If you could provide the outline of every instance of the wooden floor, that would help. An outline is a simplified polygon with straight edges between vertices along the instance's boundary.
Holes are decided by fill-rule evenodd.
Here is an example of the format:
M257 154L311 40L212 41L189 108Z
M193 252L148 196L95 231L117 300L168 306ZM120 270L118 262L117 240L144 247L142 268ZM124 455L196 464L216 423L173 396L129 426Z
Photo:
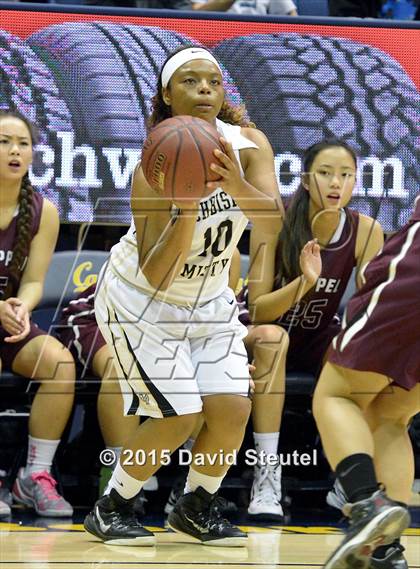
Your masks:
M158 543L156 547L119 547L107 546L85 533L81 525L62 524L53 522L46 528L8 523L0 523L0 569L132 569L136 567L143 569L169 568L194 569L216 567L220 569L237 569L241 568L264 569L278 568L287 569L308 569L321 567L331 551L342 537L337 528L325 527L275 527L267 528L255 527L243 528L249 531L248 546L241 548L226 548L208 547L183 543L181 536L168 532L161 528L148 528L157 532ZM402 539L410 569L420 569L420 529L413 529L408 530Z

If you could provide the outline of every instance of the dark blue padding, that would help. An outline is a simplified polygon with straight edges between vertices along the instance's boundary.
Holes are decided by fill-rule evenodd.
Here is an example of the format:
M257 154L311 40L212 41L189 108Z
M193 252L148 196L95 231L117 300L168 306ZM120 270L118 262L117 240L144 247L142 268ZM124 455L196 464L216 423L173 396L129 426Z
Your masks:
M315 375L305 372L294 371L286 373L286 395L312 395L315 387L316 379Z
M326 0L293 0L297 6L298 14L301 16L329 16L328 1Z
M46 278L44 286L43 297L36 310L48 308L55 308L60 309L65 305L80 292L95 282L101 268L108 258L109 252L90 250L82 251L63 251L54 253Z

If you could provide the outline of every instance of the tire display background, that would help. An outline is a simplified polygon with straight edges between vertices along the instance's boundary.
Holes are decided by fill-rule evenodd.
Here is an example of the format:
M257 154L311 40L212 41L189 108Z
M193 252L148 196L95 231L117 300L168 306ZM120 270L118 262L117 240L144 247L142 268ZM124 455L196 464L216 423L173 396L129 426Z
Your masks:
M35 187L57 204L62 221L81 222L91 221L128 222L130 217L129 203L130 175L139 157L146 131L145 124L150 111L150 98L155 92L158 72L168 53L184 43L199 43L212 49L224 68L227 93L234 103L245 103L251 120L266 133L274 149L281 193L286 197L292 195L299 182L302 154L305 148L321 139L335 136L351 143L360 155L358 183L351 206L379 219L387 231L396 230L407 221L419 188L420 62L420 28L405 29L343 25L305 24L208 19L155 18L151 17L2 10L0 14L0 108L15 106L39 126L40 139L31 176Z

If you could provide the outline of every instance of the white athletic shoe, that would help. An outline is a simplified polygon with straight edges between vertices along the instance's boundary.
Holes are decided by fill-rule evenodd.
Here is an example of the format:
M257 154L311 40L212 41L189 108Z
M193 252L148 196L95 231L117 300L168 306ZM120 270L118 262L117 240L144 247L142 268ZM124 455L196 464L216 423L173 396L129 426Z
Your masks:
M252 517L266 520L279 521L283 519L284 514L281 503L281 464L276 465L262 466L255 466L254 474L254 478L248 512Z
M327 504L342 511L344 506L349 502L347 497L341 484L338 479L336 479L333 487L328 493L326 497Z

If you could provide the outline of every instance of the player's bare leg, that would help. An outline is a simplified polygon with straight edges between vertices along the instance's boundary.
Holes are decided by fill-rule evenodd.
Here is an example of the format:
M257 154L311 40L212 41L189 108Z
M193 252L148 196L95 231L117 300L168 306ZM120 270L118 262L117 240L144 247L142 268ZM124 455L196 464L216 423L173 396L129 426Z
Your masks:
M176 477L173 482L171 490L164 508L164 512L167 516L172 512L178 500L184 493L186 481L186 473L184 472ZM183 451L191 452L197 438L204 424L204 416L202 412L198 417L196 424L190 436L183 444ZM234 503L229 502L235 510L236 507ZM225 504L228 504L227 500Z
M383 491L379 490L373 462L375 447L374 438L364 413L379 393L389 386L389 378L376 373L354 371L327 363L321 375L314 397L314 413L327 457L351 503L349 510L350 526L345 539L329 558L325 566L326 569L336 569L356 567L360 569L366 569L370 566L372 553L380 545L386 545L398 538L409 523L409 515L406 508L391 500Z
M394 385L390 386L377 396L367 410L366 415L373 433L375 444L375 453L374 462L377 479L384 484L389 497L403 506L408 506L414 477L414 458L412 445L408 432L409 421L418 411L420 407L420 386L419 384L410 392ZM400 569L408 569L408 564L404 557L404 548L397 538L393 543L376 549L371 560L371 569L393 568Z
M279 434L285 396L285 376L286 360L289 341L287 331L276 325L268 324L250 327L245 343L248 353L252 354L256 370L253 378L255 382L255 391L252 402L252 417L255 445L259 457L259 461L254 470L254 478L248 510L249 514L258 518L277 521L283 518L283 510L281 504L281 468L280 461L274 465L264 464L265 457L270 454L277 455L278 449Z
M92 370L96 377L102 378L97 404L98 412L98 419L104 441L107 446L114 447L122 447L126 441L139 425L139 420L138 416L124 416L123 403L122 395L117 373L111 358L108 346L103 346L95 355L92 362Z
M168 517L168 523L171 528L189 537L195 541L216 546L241 546L246 544L246 534L222 518L216 502L217 492L227 471L231 464L228 460L228 456L237 451L242 443L251 406L249 399L238 395L210 395L203 397L203 410L205 422L192 449L193 458L187 479L185 494L181 497ZM213 465L210 461L210 457L217 457Z
M409 423L413 416L420 411L420 384L417 384L412 390L408 391L393 385L386 389L377 396L367 410L367 416L373 432L375 447L375 469L378 480L384 484L387 490L387 494L394 500L408 504L411 495L411 491L414 478L414 458L412 445L408 432Z
M101 467L99 483L99 495L102 495L107 485L112 474L112 470L118 461L122 449L125 443L139 425L139 416L125 416L124 412L123 399L119 380L108 345L104 345L96 353L92 361L92 371L101 383L97 401L98 421L106 448L112 451L115 461ZM143 507L140 499L138 503L139 508L138 513L142 513Z
M13 363L12 368L14 372L41 383L36 395L32 404L29 426L30 434L34 437L48 439L59 439L67 423L72 409L74 396L75 368L74 361L69 351L60 344L57 340L50 336L38 336L29 342L20 350Z
M269 324L252 327L245 339L245 344L248 351L253 354L253 359L256 371L253 377L255 384L255 391L252 402L252 416L254 431L258 433L270 433L279 432L285 396L285 365L289 339L286 331L278 326Z
M20 470L13 488L14 499L28 506L34 507L39 515L54 517L62 517L71 516L73 512L72 506L57 493L55 480L49 475L54 456L72 409L74 396L75 368L74 361L69 351L52 336L38 336L26 344L17 355L12 366L13 371L41 383L33 401L29 421L29 431L28 456L26 468Z
M251 410L251 403L248 398L235 395L210 395L203 397L203 410L205 422L192 449L193 455L197 453L204 456L210 456L216 453L225 455L239 449L242 443L248 418ZM209 476L222 477L230 467L223 461L216 461L215 465L194 466L195 470Z

